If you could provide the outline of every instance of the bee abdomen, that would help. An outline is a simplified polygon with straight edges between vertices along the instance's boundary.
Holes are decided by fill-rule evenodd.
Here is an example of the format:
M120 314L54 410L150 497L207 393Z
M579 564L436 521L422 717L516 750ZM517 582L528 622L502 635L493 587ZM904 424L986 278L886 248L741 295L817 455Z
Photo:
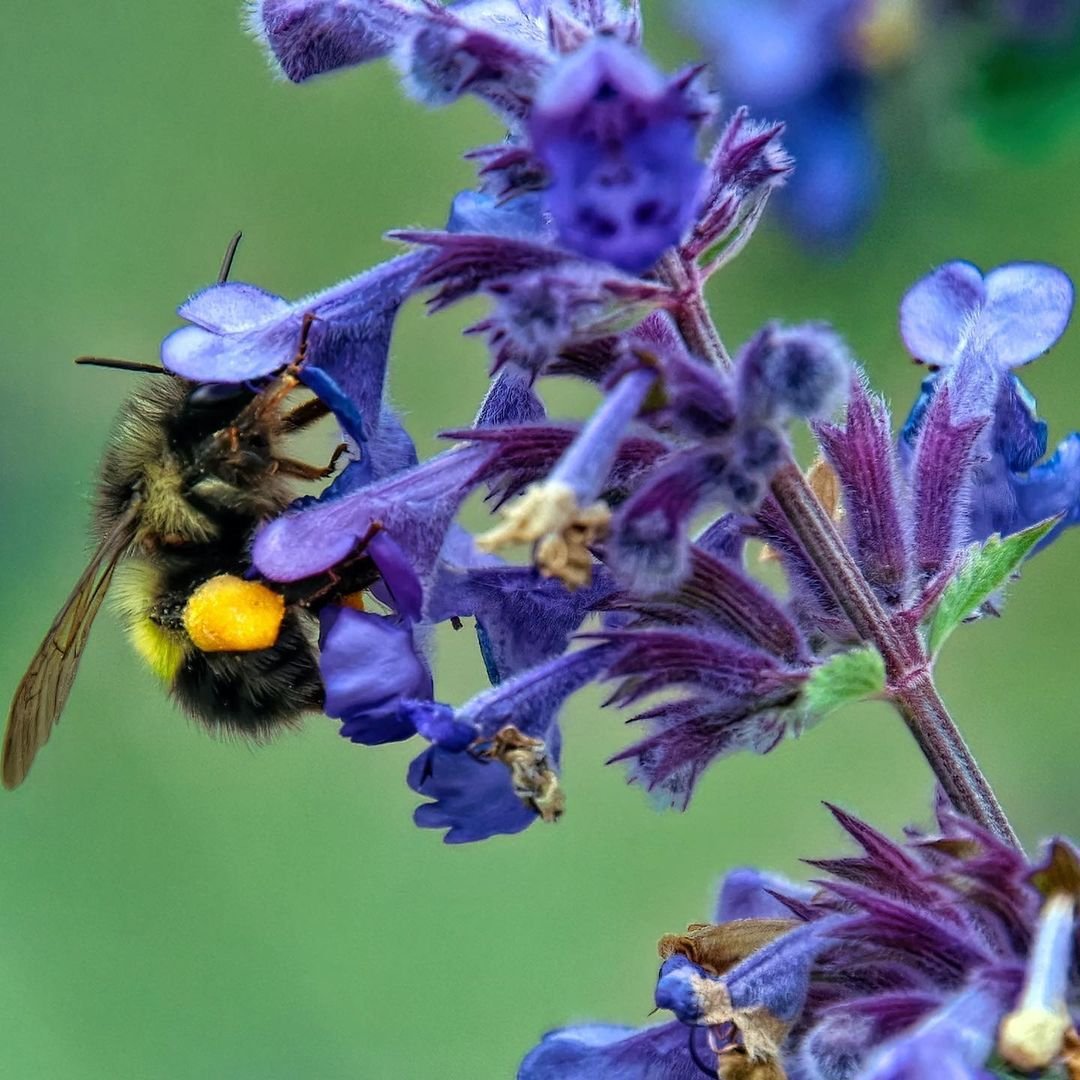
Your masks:
M177 673L173 686L173 694L182 708L212 729L260 737L268 735L277 728L294 724L303 713L321 709L324 696L315 653L301 620L309 620L310 616L289 612L283 621L277 642L272 648L240 653L190 651Z

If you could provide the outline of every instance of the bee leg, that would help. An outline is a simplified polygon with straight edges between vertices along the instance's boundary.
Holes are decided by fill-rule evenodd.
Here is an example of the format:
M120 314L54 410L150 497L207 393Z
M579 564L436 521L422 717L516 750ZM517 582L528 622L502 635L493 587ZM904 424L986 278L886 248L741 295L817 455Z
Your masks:
M294 459L286 458L275 458L276 470L281 475L304 480L314 480L325 479L333 475L334 469L334 461L324 468Z
M328 475L332 475L336 468L338 463L342 456L348 452L349 448L347 443L342 442L338 444L332 454L329 462L326 468Z
M178 631L184 629L183 614L186 602L186 597L180 594L170 593L154 602L147 611L146 616L152 623L167 630Z
M218 433L217 438L235 453L241 438L241 434L266 427L268 418L275 417L274 426L285 423L285 430L294 430L301 425L295 422L298 413L303 424L311 422L323 414L312 408L312 413L318 413L305 420L302 411L310 407L312 403L306 403L289 414L295 420L291 426L276 417L282 402L301 384L297 373L306 360L310 329L318 317L312 312L306 312L303 318L299 345L294 359L268 387L256 396L240 413L231 426Z
M282 418L282 427L284 431L289 432L301 430L330 413L329 407L320 398L312 398L291 411Z
M305 363L308 349L310 329L317 318L314 312L309 311L304 314L301 329L301 333L296 356L287 370L294 371L298 369Z
M348 451L347 443L341 443L335 449L328 464L324 467L315 466L295 459L279 457L275 459L274 471L293 478L311 480L325 479L333 476L338 462L343 454Z

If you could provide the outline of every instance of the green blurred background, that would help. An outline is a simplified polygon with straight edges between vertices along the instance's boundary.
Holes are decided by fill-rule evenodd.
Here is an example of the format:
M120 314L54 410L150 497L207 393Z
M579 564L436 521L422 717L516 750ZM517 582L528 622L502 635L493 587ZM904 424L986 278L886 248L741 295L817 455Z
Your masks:
M851 708L764 759L741 757L713 768L687 814L658 814L602 760L627 740L619 716L599 712L599 694L581 696L566 714L567 815L559 825L455 850L410 824L415 800L402 779L415 747L353 748L318 720L262 749L214 742L175 712L105 614L97 627L62 725L24 788L0 801L0 1076L54 1078L506 1077L545 1028L586 1017L639 1024L650 1008L657 936L708 915L712 885L725 868L750 862L798 875L798 857L837 853L843 841L819 801L836 801L890 830L926 818L932 781L898 720L884 707ZM383 231L396 226L442 224L449 193L470 182L460 151L498 136L497 124L474 103L431 114L403 98L386 64L297 87L273 81L232 0L59 2L8 6L0 39L4 422L0 425L3 646L0 685L8 693L82 566L95 464L129 375L70 366L85 351L153 360L179 299L212 278L230 232L246 230L234 275L296 297L385 258ZM843 260L822 264L767 228L714 286L715 311L726 338L736 344L767 317L831 319L845 332L876 383L906 409L919 380L895 336L895 304L905 288L939 261L961 256L989 266L1014 258L1050 260L1077 274L1079 143L1067 137L1036 162L984 150L961 122L936 119L911 75L877 101L893 171L884 207L865 239ZM943 690L1025 841L1080 828L1076 791L1080 673L1074 634L1080 533L1070 534L1026 569L1003 618L957 633L940 668ZM393 391L428 454L435 429L467 423L485 384L485 356L456 333L478 308L426 319L415 302L405 312L394 348ZM1080 420L1076 330L1029 374L1055 441ZM443 699L460 702L480 681L469 630L442 642L437 670ZM653 45L670 66L688 50L653 19ZM552 398L566 412L585 405L559 390Z

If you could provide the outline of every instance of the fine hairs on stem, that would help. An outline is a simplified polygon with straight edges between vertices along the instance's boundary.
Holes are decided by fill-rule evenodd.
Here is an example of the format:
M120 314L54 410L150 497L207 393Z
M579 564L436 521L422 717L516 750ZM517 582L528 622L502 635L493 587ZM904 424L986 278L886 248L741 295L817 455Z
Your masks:
M807 554L862 638L877 648L885 664L887 696L902 717L954 807L1019 849L1020 843L987 778L983 774L935 686L930 661L916 627L908 621L899 626L886 612L797 464L790 459L775 472L769 488ZM661 278L686 296L674 319L692 355L723 370L732 363L705 301L701 283L674 251L665 256L660 265Z

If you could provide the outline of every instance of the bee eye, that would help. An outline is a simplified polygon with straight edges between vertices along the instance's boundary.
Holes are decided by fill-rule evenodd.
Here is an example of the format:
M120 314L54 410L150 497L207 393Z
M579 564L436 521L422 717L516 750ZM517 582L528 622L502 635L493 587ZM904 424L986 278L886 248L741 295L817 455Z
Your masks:
M212 409L226 402L250 396L251 392L247 387L241 384L219 383L206 383L198 386L190 392L188 399L188 406L193 409Z

